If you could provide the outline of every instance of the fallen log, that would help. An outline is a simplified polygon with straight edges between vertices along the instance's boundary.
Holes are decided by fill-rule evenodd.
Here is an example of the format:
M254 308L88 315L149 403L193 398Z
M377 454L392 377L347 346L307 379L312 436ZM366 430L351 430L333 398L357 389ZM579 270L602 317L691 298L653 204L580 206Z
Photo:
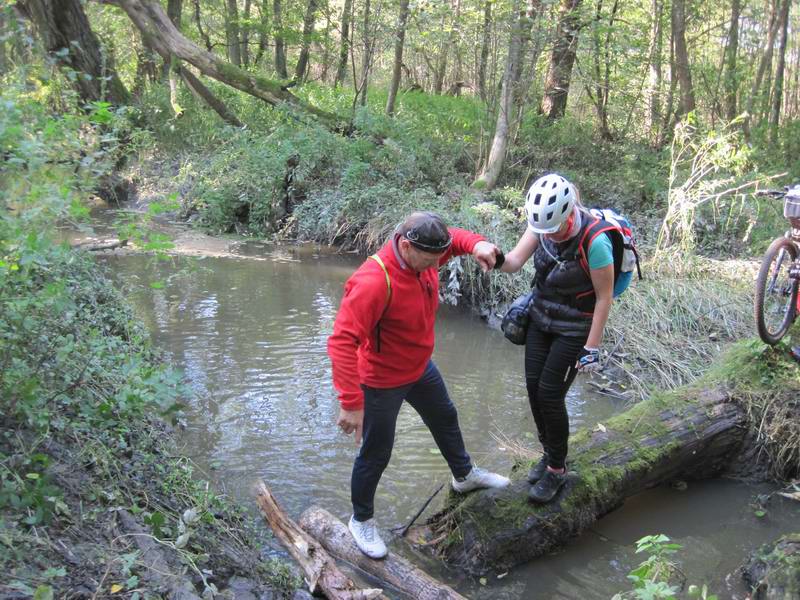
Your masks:
M539 506L528 501L527 463L518 465L513 474L511 487L500 490L483 490L464 496L450 492L444 509L429 519L428 523L409 531L410 539L431 545L440 556L474 574L495 570L506 570L553 550L580 533L601 517L622 505L625 499L643 490L674 479L698 479L719 475L741 448L747 422L746 412L721 388L702 391L696 387L682 389L648 399L608 421L604 426L582 431L572 437L568 465L570 473L566 484L551 503Z
M352 580L347 577L339 570L334 561L318 542L297 526L285 513L267 487L263 482L258 482L256 490L256 500L265 518L275 534L304 571L307 584L312 594L320 591L331 600L371 600L382 596L382 589L358 589Z
M800 598L800 532L784 536L774 543L763 547L753 554L742 568L743 577L751 589L751 599L756 600L781 600L795 598Z
M86 242L75 245L74 247L93 252L100 251L111 250L127 246L129 241L126 239L110 239L99 242Z
M384 560L374 560L367 557L358 549L346 525L325 510L317 507L310 507L300 517L299 524L309 534L322 543L326 550L335 556L355 566L376 578L387 583L414 600L466 600L462 596L446 585L434 579L396 553L390 553Z

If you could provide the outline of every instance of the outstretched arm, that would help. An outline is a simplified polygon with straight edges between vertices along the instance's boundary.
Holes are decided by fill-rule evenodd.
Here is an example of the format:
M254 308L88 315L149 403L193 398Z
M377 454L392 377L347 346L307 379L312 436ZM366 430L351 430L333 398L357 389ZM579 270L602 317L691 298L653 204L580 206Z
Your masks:
M525 263L530 259L537 247L539 242L538 237L527 228L515 247L505 255L505 261L499 270L508 273L514 273L520 270Z

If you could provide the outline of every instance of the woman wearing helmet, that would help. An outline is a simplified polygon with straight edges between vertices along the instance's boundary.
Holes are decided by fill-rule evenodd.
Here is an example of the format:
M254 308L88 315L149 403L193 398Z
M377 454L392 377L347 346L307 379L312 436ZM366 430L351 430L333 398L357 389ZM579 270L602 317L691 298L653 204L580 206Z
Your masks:
M536 271L525 350L525 376L530 405L544 452L541 460L529 471L528 480L532 485L528 496L533 502L549 502L565 483L569 426L565 396L578 371L590 371L599 368L599 347L612 302L614 281L614 265L612 245L607 233L598 233L602 223L581 206L577 187L558 174L548 174L535 181L527 193L525 205L528 226L514 249L507 254L501 271L515 273L533 256Z

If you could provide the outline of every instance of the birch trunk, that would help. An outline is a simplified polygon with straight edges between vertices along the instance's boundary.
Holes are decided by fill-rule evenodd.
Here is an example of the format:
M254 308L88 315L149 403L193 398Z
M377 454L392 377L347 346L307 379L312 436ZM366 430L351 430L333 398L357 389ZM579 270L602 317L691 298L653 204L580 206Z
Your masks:
M396 99L401 80L404 45L409 8L409 0L400 0L400 4L399 11L394 52L394 59L392 76L387 101L386 110L386 114L390 116L394 114Z

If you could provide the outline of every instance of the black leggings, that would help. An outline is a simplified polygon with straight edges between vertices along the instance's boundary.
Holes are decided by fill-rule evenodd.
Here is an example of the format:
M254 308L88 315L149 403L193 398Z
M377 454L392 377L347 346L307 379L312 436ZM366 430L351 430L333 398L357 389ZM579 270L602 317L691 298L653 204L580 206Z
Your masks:
M531 409L538 432L539 439L549 458L548 465L555 469L564 468L568 449L569 423L565 400L565 396L577 373L575 366L579 352L586 342L587 336L572 337L542 332L532 323L528 329L525 352L525 369L526 385Z
M435 364L430 360L425 371L418 381L401 387L379 389L362 385L364 400L363 442L354 463L351 480L351 494L355 519L362 522L373 517L374 509L374 497L379 480L390 459L393 447L397 417L404 401L408 402L420 415L432 434L454 477L467 476L472 468L470 457L466 450L458 421L457 411L450 399L444 382Z

